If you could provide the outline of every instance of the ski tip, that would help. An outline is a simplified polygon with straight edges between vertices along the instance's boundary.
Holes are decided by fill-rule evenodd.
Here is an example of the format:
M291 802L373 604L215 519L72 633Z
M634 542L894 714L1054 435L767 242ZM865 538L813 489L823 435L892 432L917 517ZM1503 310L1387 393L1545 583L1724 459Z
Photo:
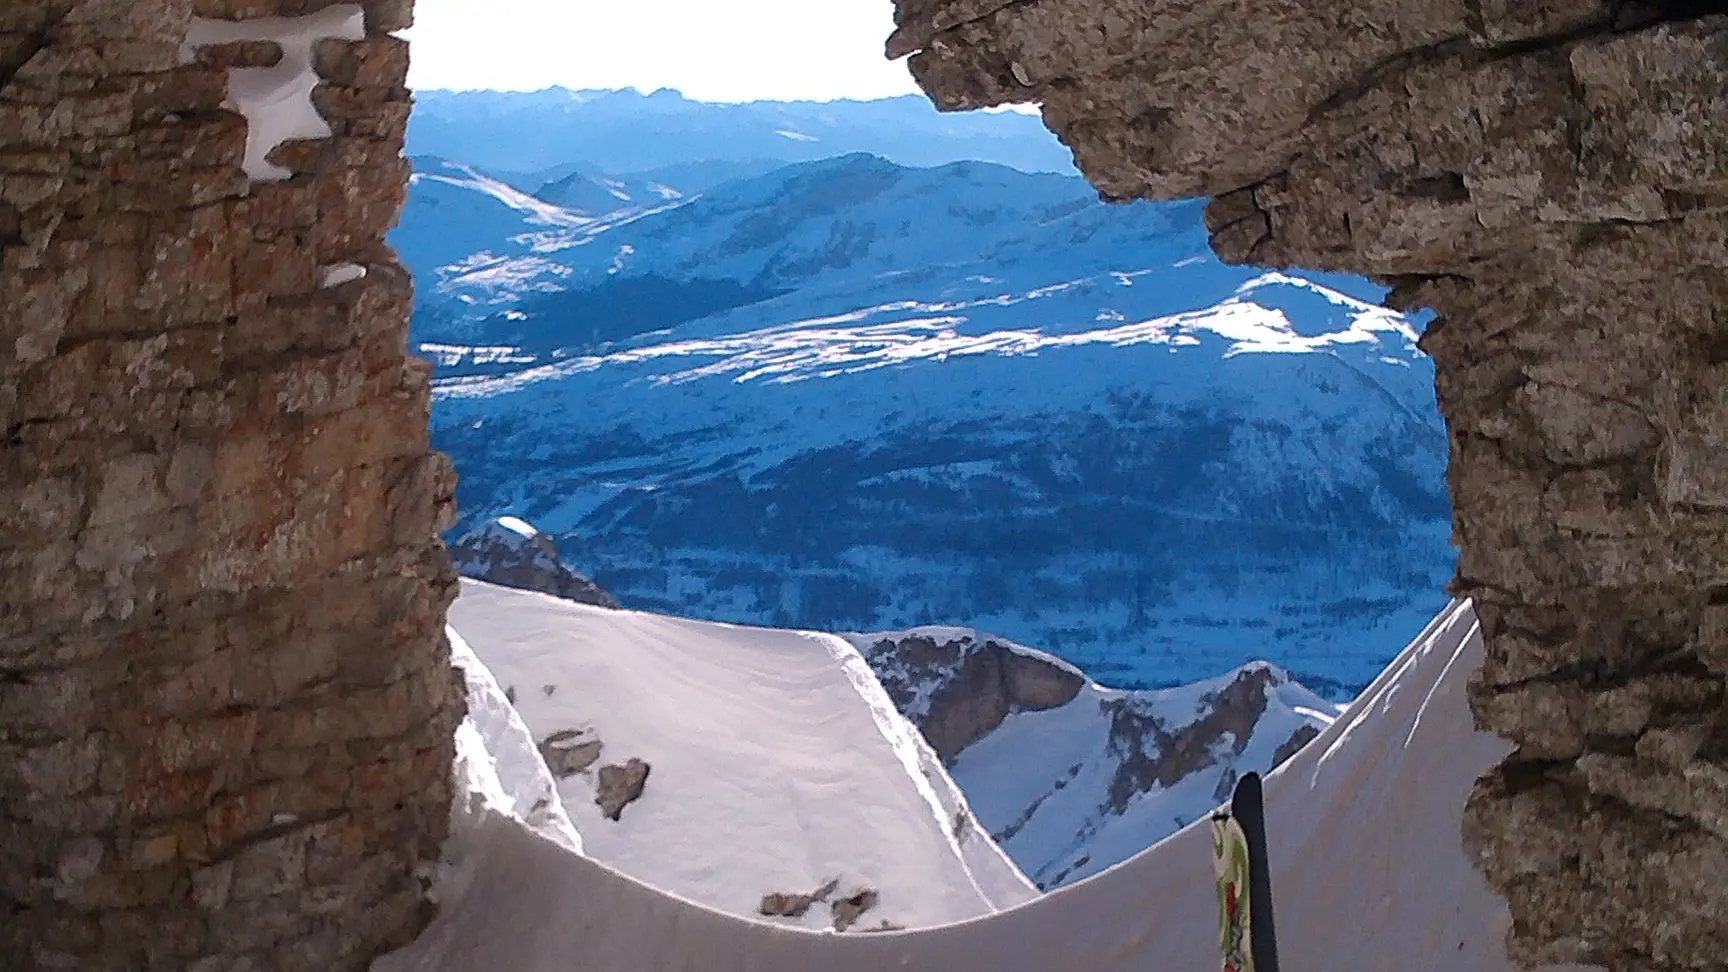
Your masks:
M1256 806L1261 802L1262 794L1262 783L1260 775L1256 772L1250 771L1239 778L1232 796L1231 805L1233 810L1241 807L1244 801L1249 801Z

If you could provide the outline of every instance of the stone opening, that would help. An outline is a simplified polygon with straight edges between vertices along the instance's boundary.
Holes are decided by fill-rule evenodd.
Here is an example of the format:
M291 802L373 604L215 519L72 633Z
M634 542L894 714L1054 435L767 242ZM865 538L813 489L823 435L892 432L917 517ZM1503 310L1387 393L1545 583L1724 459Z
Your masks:
M413 935L423 917L416 870L444 829L452 726L459 703L440 629L453 581L436 535L450 504L449 470L426 446L426 373L402 355L408 278L380 242L401 201L402 46L407 0L369 0L365 39L321 45L328 140L279 153L292 178L260 187L237 181L246 143L219 64L179 62L189 17L305 16L329 6L316 0L30 3L0 9L0 424L0 958L6 968L362 968L373 953ZM1478 599L1490 654L1472 689L1478 720L1519 744L1521 753L1479 786L1466 831L1488 877L1512 899L1516 955L1648 970L1719 969L1724 948L1724 680L1728 413L1720 349L1728 300L1725 20L1717 3L1619 6L1606 33L1599 3L1287 5L1268 18L1221 17L1222 4L904 2L893 50L917 51L917 76L947 108L1035 97L1109 197L1213 195L1215 241L1225 257L1362 272L1399 283L1396 300L1438 310L1428 337L1451 430L1460 591ZM321 289L321 266L366 266L365 277Z
M1702 885L1723 853L1721 748L1728 627L1717 599L1728 527L1716 452L1728 427L1717 348L1728 291L1724 190L1728 19L1719 3L1430 6L1386 1L1355 9L1281 9L1244 28L1210 19L1221 5L1195 2L1148 10L1102 0L1050 17L1052 4L901 4L900 30L920 81L950 108L1036 96L1091 178L1114 198L1210 193L1214 244L1227 259L1364 272L1394 284L1393 304L1436 310L1423 345L1434 356L1451 438L1451 481L1461 562L1454 590L1477 600L1489 653L1471 688L1477 720L1519 747L1478 789L1465 821L1469 849L1513 906L1512 954L1523 961L1601 963L1613 969L1718 968L1725 900Z

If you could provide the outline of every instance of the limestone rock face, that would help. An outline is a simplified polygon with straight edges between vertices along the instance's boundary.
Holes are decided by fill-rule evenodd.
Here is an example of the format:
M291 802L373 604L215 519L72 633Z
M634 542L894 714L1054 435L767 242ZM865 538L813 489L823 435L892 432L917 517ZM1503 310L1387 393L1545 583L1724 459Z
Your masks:
M253 183L244 169L249 120L228 107L231 75L279 63L284 45L266 42L184 51L192 18L302 17L332 6L317 0L11 0L0 5L0 632L0 968L15 972L55 969L362 970L377 953L410 940L428 917L415 867L436 856L448 822L452 736L463 706L442 626L457 581L437 536L453 510L453 472L427 445L429 367L404 355L411 280L382 241L404 199L407 44L386 33L407 26L409 0L366 0L359 39L313 38L317 83L310 96L331 136L282 144L273 155L292 177Z
M1466 841L1493 885L1510 895L1514 957L1645 970L1721 968L1728 946L1728 887L1720 878L1728 853L1728 387L1728 19L1718 2L1383 0L1336 4L1273 0L900 0L890 54L913 52L912 72L943 108L1035 101L1101 192L1111 198L1215 196L1207 215L1217 249L1229 260L1369 273L1393 286L1392 303L1437 311L1423 344L1437 360L1439 397L1449 425L1460 592L1477 600L1489 656L1472 683L1476 718L1520 747L1479 786L1466 818Z

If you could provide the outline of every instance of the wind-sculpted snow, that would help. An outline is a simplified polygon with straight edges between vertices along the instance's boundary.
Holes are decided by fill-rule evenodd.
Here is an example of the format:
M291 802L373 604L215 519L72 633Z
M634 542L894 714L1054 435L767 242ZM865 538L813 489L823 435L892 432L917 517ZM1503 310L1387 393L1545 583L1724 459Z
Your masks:
M1216 967L1218 950L1209 825L1201 820L1118 866L1012 910L941 928L862 935L817 935L738 920L631 880L603 865L566 852L508 821L483 818L461 827L448 853L461 864L436 922L413 946L374 965L375 972L559 972L580 967L618 972L843 972L986 970L1000 972L1196 970ZM1459 601L1434 620L1349 708L1266 781L1268 842L1282 959L1290 969L1452 972L1514 972L1505 950L1507 903L1488 888L1461 847L1460 819L1476 776L1506 754L1507 743L1473 726L1464 686L1483 656L1480 629L1468 604Z
M462 674L467 686L467 715L457 732L456 776L468 779L468 792L472 802L512 816L555 843L582 854L582 840L557 792L555 780L524 721L496 679L454 628L446 630L452 646L452 663Z
M583 852L651 884L737 915L756 915L765 896L810 894L834 879L833 899L873 889L880 898L858 927L919 927L977 916L1032 899L1039 893L991 840L916 729L899 714L859 653L837 636L809 632L754 629L616 610L465 580L450 623L513 701L534 738L564 761L556 791L580 833ZM648 773L639 795L612 816L597 805L607 767L623 765L639 759ZM782 922L817 929L833 927L828 899Z
M522 514L585 555L580 567L630 606L742 622L841 630L897 629L930 622L974 624L1064 654L1107 683L1134 688L1182 684L1267 657L1329 695L1347 697L1432 610L1453 565L1444 482L1446 445L1413 322L1376 305L1362 282L1227 268L1210 255L1197 204L1103 206L1082 182L977 164L909 171L869 157L843 157L725 184L599 232L586 243L533 255L557 269L527 281L508 277L509 260L416 269L421 278L462 284L423 286L417 336L437 364L435 442L456 457L467 521L503 513ZM417 195L402 233L436 227L431 207Z

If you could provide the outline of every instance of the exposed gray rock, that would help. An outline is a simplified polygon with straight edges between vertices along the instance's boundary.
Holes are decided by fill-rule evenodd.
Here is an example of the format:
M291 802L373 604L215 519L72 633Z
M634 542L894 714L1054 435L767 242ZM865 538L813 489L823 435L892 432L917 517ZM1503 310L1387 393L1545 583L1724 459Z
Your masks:
M880 896L876 889L865 887L831 903L830 907L834 931L844 932L851 928L864 914L879 904Z
M486 523L465 535L450 548L455 568L464 576L513 588L537 591L586 604L612 608L620 606L614 597L589 578L578 571L560 555L553 539L522 520L512 517L503 517Z
M539 749L552 773L560 780L581 773L597 762L601 755L604 744L590 729L571 729L552 733L540 742Z
M813 904L825 901L838 889L839 879L835 878L826 882L814 892L808 894L772 893L763 896L758 911L762 916L799 918L805 915Z
M1136 799L1204 776L1220 803L1227 799L1241 771L1269 772L1318 735L1321 716L1293 716L1292 706L1326 712L1328 705L1281 670L1264 662L1247 665L1203 690L1121 691L1098 687L1072 666L1050 654L964 628L928 628L905 632L847 636L865 656L897 707L920 729L963 787L980 765L959 759L964 752L997 730L1010 715L1081 706L1068 731L1091 722L1096 745L1091 752L1068 750L1061 764L1043 766L1032 760L1018 760L1015 770L1027 777L1024 802L1005 806L973 802L971 807L1021 868L1045 890L1124 859L1133 849L1117 836L1103 854L1077 853L1110 819L1123 816ZM1136 826L1148 847L1210 808L1171 803L1167 815L1136 811ZM1055 848L1046 840L1025 851L1014 840L1037 819L1037 831L1072 827L1074 846ZM1280 728L1271 730L1265 721L1276 691L1283 694L1276 711ZM968 815L957 814L952 825L958 838ZM1254 738L1267 738L1269 745L1248 752ZM1266 732L1290 733L1272 742Z
M854 638L899 709L916 723L943 763L950 763L962 750L998 727L1011 712L1052 709L1073 700L1087 681L1081 672L1052 656L1030 651L1002 640L963 629L916 629L891 636L858 636Z
M599 770L595 803L602 808L603 816L615 821L620 820L624 808L642 796L651 768L645 761L632 757L624 765L606 765Z

